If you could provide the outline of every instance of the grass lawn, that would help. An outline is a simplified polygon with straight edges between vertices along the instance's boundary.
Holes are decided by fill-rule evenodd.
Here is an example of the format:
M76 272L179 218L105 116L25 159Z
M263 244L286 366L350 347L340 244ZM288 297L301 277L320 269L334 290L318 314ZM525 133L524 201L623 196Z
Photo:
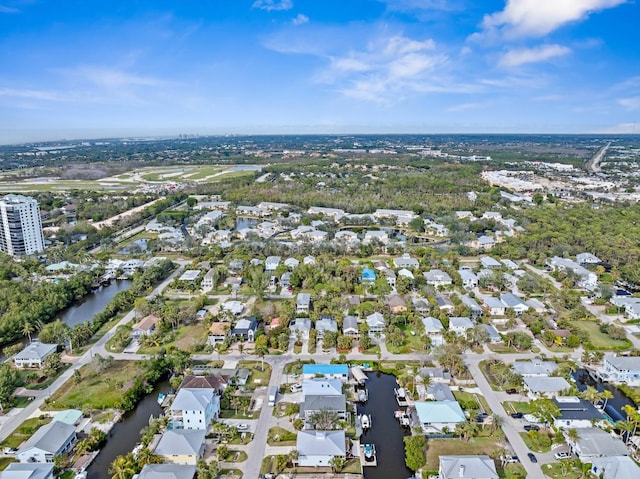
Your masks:
M52 421L52 418L46 417L42 419L38 418L31 418L26 420L9 436L0 444L0 447L17 448L32 435L42 426Z
M581 472L574 465L570 465L567 471L563 471L560 462L555 462L557 463L547 464L542 466L542 470L544 474L548 477L552 479L578 479L583 477Z
M72 377L62 387L52 395L49 407L55 409L64 409L71 408L82 409L86 407L96 409L116 409L119 404L123 392L127 390L135 378L139 375L141 371L134 361L116 361L105 371L97 374L92 364L87 364L80 369L82 380L78 385Z
M489 344L487 345L491 351L495 352L499 354L511 354L518 353L519 351L512 347L508 347L504 344Z
M253 361L241 360L238 364L238 368L247 368L251 373L245 387L248 389L254 389L259 386L266 386L269 382L271 374L271 367L268 363L264 362L264 369L263 371L261 361Z
M518 479L522 478L523 479L527 477L526 471L521 464L516 464L512 463L510 464L506 464L503 473L500 477L504 477L507 479ZM497 472L500 474L500 471Z
M195 172L184 174L185 177L191 180L196 180L205 178L212 175L220 172L229 168L226 166L201 166L196 168Z
M0 457L0 471L2 471L6 469L10 463L17 462L14 458L8 457Z
M277 427L271 427L268 432L267 444L271 446L295 446L296 442L297 434L289 431L283 428Z
M153 355L158 353L163 349L168 349L173 346L180 350L193 351L194 346L201 344L205 344L207 339L207 331L202 321L188 325L184 325L179 327L167 335L170 340L158 346L141 346L137 354L149 354Z
M591 342L596 349L605 349L609 350L616 349L628 349L632 344L627 340L615 340L600 331L599 326L596 321L582 321L579 320L575 321L571 321L571 325L586 332L589 336Z
M504 440L500 437L477 437L470 439L468 443L461 440L451 439L427 439L427 463L426 470L438 469L439 465L439 456L446 455L477 455L484 454L488 455L505 446Z
M67 363L62 363L62 367L58 370L54 376L49 377L45 376L42 370L24 369L19 369L19 373L23 378L25 380L25 388L29 389L38 390L44 390L49 386L62 374L71 366ZM26 381L28 374L34 372L37 374L43 374L36 381L32 382Z
M231 450L230 449L229 454L225 460L225 462L243 462L247 460L248 456L246 452L244 451L239 451Z
M530 403L526 402L507 401L503 403L506 412L512 414L514 407L516 412L521 412L524 414L530 414Z
M311 360L302 361L298 360L285 365L283 373L286 375L293 375L297 374L301 376L304 363L305 364L315 364L315 361Z
M478 394L474 394L466 392L453 391L454 396L458 402L463 403L474 403L476 406L472 409L480 409L478 405L478 400L487 414L492 414L491 409L488 404L484 397Z
M551 449L551 445L547 446L543 446L533 440L530 435L526 432L519 432L520 435L527 446L531 450L538 453L548 453Z

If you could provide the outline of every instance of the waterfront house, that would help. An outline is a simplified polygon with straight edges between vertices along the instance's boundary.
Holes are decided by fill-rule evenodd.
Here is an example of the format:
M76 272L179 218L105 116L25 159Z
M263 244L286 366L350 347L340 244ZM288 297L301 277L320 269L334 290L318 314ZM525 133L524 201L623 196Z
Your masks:
M640 382L640 357L625 357L609 356L604 359L603 367L604 377L608 380L636 384Z
M622 456L627 456L629 451L623 441L609 433L599 428L593 427L585 427L583 428L576 428L578 435L578 439L574 442L570 442L570 446L580 460L584 463L592 462L593 459L601 457Z
M131 333L131 337L138 340L146 336L151 336L155 334L157 325L161 320L161 318L155 315L148 315L140 320L132 329Z
M593 458L588 461L593 465L591 471L596 477L604 479L621 479L636 478L640 477L640 468L633 459L625 455L623 456L610 456Z
M421 376L424 378L428 378L432 382L437 382L450 383L452 379L450 373L442 368L436 367L424 367L419 370Z
M560 416L556 417L553 426L564 429L581 428L587 428L594 427L594 424L605 420L603 414L589 401L572 396L566 397L557 397L552 400L557 405L560 410Z
M170 424L173 429L189 429L208 430L213 420L218 418L220 411L220 399L214 389L198 388L180 388L169 410Z
M346 439L344 430L327 431L302 430L298 432L296 442L296 449L298 452L298 465L302 467L330 467L330 463L334 456L346 458Z
M311 427L310 422L313 415L325 410L335 412L340 420L346 419L346 399L343 394L335 395L337 394L319 395L305 394L300 404L300 411L299 416L304 419L308 426Z
M198 461L203 457L205 446L205 439L206 431L196 429L192 430L182 429L176 430L168 429L164 431L153 452L162 459L164 463L174 464L196 465Z
M303 364L303 375L304 379L310 379L318 377L322 377L326 379L340 379L343 383L347 383L349 370L348 365L344 364Z
M77 439L75 426L61 421L53 421L39 428L17 451L16 457L20 463L52 463L57 456L68 453L71 451Z
M530 360L528 361L516 361L512 363L512 367L515 373L519 374L524 377L532 377L539 376L537 377L548 376L558 369L557 363L550 361Z
M196 465L164 464L146 464L139 474L133 476L133 479L193 479L196 475Z
M181 388L192 389L198 389L202 388L207 389L213 389L215 393L219 395L222 394L233 374L223 374L221 370L219 370L220 372L203 375L189 375L185 376L180 386Z
M46 464L40 463L9 463L5 470L0 473L0 479L54 479L54 464L50 463Z
M231 323L227 322L213 322L209 328L208 339L208 343L213 346L217 344L222 343L228 338L231 328Z
M551 398L559 395L570 388L570 384L562 377L524 377L524 383L530 399L545 398Z
M426 398L435 401L454 401L456 400L450 388L447 384L439 382L434 382L427 387Z
M311 297L310 293L298 293L296 301L296 313L308 313L310 309Z
M374 336L377 334L382 334L386 325L385 324L384 316L380 312L375 312L370 315L366 317L366 322L369 328L369 335Z
M254 340L258 325L257 317L249 317L238 320L232 330L232 335L237 338L241 338L242 340L247 341L253 342Z
M415 406L419 421L425 434L441 434L446 431L453 432L457 424L466 421L465 414L457 401L440 401L430 402L416 401Z
M37 341L33 341L17 354L13 357L16 367L23 368L41 368L43 365L46 358L57 351L57 344L41 343Z
M438 474L439 479L499 479L497 472L494 460L488 456L484 455L470 456L439 456L440 463Z
M306 379L302 381L302 392L304 396L339 396L343 394L342 390L343 386L342 380L336 379L313 378L315 379Z

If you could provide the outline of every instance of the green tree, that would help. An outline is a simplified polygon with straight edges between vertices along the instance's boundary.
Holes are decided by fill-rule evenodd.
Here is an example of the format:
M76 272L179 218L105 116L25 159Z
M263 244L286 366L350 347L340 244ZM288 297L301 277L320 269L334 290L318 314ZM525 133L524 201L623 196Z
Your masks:
M404 437L405 457L405 462L408 468L415 472L426 465L426 457L425 453L427 444L425 436L419 435L421 436L408 436Z
M344 468L346 464L346 460L345 457L341 456L333 456L329 462L330 465L335 472L341 472L343 468Z
M312 413L309 418L309 421L312 427L317 430L331 430L335 428L339 418L336 411L323 408L319 410Z
M551 425L560 414L560 408L550 399L541 398L531 401L529 404L530 413L540 421Z

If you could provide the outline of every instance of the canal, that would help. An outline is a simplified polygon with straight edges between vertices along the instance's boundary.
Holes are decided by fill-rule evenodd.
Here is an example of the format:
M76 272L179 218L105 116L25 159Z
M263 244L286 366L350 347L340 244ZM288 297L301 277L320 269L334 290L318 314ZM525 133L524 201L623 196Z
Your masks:
M405 479L413 476L413 472L406 468L404 457L404 448L403 437L410 434L409 430L404 430L394 416L394 411L399 408L394 395L394 389L397 385L395 376L378 372L367 373L368 378L366 385L369 393L368 402L363 405L358 405L357 410L358 414L364 414L371 415L371 430L362 436L360 440L360 444L374 443L377 459L377 467L364 467L364 479Z
M157 385L152 392L144 397L138 404L135 409L126 413L121 422L115 425L107 437L107 442L103 448L87 470L87 479L112 479L108 471L111 463L117 456L126 454L132 451L140 439L140 432L149 422L151 416L158 417L162 411L157 399L159 393L167 394L170 390L169 381L163 381Z
M622 420L626 420L627 414L621 410L626 405L630 405L635 408L633 401L627 397L624 393L614 386L603 382L594 380L585 369L579 369L572 374L572 376L575 380L579 391L584 391L589 386L593 386L599 391L608 390L612 393L614 397L608 400L604 412L616 422Z
M90 293L77 303L63 311L59 317L63 323L67 324L71 328L83 322L92 320L94 316L102 311L118 292L126 290L131 286L132 280L116 280L111 282L108 286L104 286Z

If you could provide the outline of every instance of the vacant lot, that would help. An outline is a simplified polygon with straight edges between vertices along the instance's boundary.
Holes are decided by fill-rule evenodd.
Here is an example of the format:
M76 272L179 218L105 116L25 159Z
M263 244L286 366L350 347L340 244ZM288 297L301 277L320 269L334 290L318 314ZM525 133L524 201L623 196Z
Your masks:
M629 342L625 340L615 340L611 338L606 334L600 331L598 323L594 321L581 321L572 321L571 325L576 328L584 331L589 335L590 341L596 349L623 349L628 348L631 346Z

